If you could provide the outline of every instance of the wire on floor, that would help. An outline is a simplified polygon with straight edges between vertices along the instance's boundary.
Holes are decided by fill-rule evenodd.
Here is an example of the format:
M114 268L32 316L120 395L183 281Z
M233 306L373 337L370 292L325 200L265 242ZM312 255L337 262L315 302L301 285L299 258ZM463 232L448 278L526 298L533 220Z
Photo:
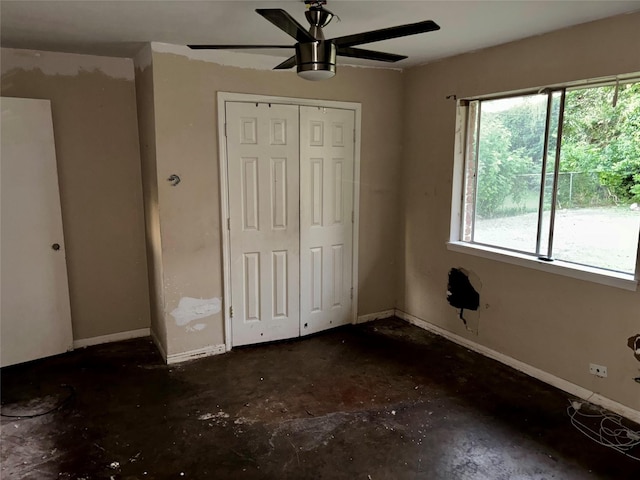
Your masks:
M68 390L68 395L61 401L57 405L46 411L37 413L16 415L2 413L0 409L0 416L5 417L19 419L35 418L42 416L47 415L61 409L70 402L75 396L76 392L74 386L64 384L60 386Z
M585 413L582 411L583 403L575 400L567 407L567 412L570 418L572 424L576 429L595 442L603 446L611 448L637 461L640 461L640 451L635 455L628 453L640 446L640 430L636 431L624 425L622 417L602 410L596 413ZM589 422L591 426L587 425Z

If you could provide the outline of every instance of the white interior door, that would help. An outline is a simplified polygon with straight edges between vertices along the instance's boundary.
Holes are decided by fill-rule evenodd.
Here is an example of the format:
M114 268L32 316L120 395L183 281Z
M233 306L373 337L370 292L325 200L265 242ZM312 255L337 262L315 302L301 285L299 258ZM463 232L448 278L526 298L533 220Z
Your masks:
M226 106L229 208L230 220L230 264L232 315L232 344L236 346L276 340L299 336L299 137L298 106L227 102Z
M353 201L355 111L317 107L300 107L301 142L300 159L300 196L301 335L309 334L352 322L352 309Z
M2 97L1 102L1 233L0 238L1 268L0 295L1 299L0 322L1 351L0 364L5 366L61 353L71 349L73 344L67 275L50 101Z

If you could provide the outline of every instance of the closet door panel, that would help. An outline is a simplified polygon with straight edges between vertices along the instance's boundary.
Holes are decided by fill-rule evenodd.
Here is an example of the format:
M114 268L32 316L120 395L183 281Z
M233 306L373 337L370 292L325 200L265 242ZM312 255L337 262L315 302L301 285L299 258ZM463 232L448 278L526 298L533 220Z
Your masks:
M301 335L309 334L351 322L353 310L352 293L353 216L354 143L355 113L351 110L310 107L300 107L300 312Z

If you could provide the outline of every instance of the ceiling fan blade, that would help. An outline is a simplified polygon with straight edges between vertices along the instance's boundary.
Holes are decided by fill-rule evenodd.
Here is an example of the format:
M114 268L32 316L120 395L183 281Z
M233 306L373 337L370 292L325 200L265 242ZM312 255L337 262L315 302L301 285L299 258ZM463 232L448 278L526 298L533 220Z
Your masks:
M408 58L407 56L387 53L351 47L338 47L337 54L338 55L349 57L358 58L388 62L396 62Z
M339 47L347 47L407 36L433 31L441 29L438 25L431 20L421 22L393 27L340 37L333 39L334 43Z
M285 10L279 9L256 9L256 12L298 41L299 42L315 42L316 40L312 35L289 14Z
M279 69L289 69L295 66L296 66L296 56L294 55L289 58L275 67L274 66L274 70Z
M199 50L209 49L213 50L226 49L267 49L290 48L294 48L294 45L187 45L190 49Z

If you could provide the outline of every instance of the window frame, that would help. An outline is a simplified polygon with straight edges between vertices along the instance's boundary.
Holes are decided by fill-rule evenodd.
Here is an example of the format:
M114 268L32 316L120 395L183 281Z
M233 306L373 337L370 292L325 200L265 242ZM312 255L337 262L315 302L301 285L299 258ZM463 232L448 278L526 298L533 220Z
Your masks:
M538 88L458 99L456 103L456 112L454 166L452 184L452 202L450 236L447 245L448 250L557 274L632 291L636 291L640 282L640 233L636 250L635 272L631 274L555 259L552 260L536 254L517 251L506 248L492 246L465 240L465 197L467 193L467 171L469 167L467 163L468 153L477 146L467 140L469 136L469 118L472 102L502 99L535 94L548 93L550 102L554 92L561 92L563 102L566 91L582 88L604 86L630 82L640 81L640 73L574 82ZM558 162L560 141L556 155L551 155L547 160ZM545 136L545 152L547 147L547 137L549 129L547 121ZM558 180L557 173L554 168L554 188ZM549 231L552 239L554 225ZM536 238L537 251L540 239ZM475 174L472 181L478 181ZM563 123L560 117L560 130ZM541 228L538 224L538 237ZM552 212L551 221L556 213ZM561 116L565 113L562 107ZM546 154L543 161L547 161Z

